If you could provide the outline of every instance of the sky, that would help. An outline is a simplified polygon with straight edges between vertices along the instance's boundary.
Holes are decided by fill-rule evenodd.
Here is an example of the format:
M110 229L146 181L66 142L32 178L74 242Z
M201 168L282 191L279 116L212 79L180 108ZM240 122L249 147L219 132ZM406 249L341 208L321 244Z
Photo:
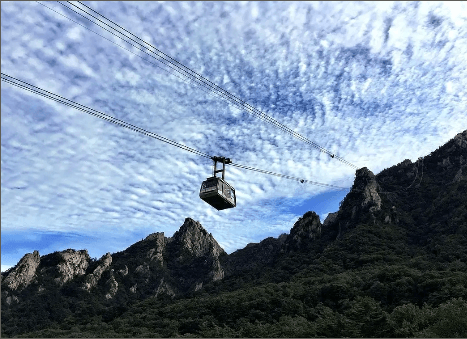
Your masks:
M199 74L312 141L359 167L367 167L375 174L406 159L414 161L439 147L466 128L467 54L467 2L118 2L92 1L85 4ZM200 184L212 173L212 161L105 121L1 81L1 266L3 271L36 249L41 255L70 248L87 250L92 258L119 251L157 231L171 237L188 216L200 222L228 254L264 238L290 232L294 222L307 211L315 211L323 222L328 213L335 212L348 190L336 190L226 166L226 179L236 190L237 208L217 211L199 198ZM167 71L164 65L56 2L39 3L1 1L1 72L208 154L228 157L235 163L351 189L356 170L331 157Z

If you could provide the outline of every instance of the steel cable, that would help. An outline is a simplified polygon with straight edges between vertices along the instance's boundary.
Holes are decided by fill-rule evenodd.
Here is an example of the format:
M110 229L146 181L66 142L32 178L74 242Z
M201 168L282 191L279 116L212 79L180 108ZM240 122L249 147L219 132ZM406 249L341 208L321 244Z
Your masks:
M155 49L169 59L169 60L150 50L150 52L162 59L157 59L152 55L148 54L145 50L139 48L132 44L128 41L120 37L118 37L132 46L167 66L178 73L186 77L199 87L200 85L209 90L209 93L217 95L224 99L230 100L230 101L235 107L249 111L253 110L253 114L256 114L258 118L274 125L278 128L290 134L290 132L297 133L282 125L272 118L261 112L240 99L237 98L228 92L217 86L197 73L179 63L143 40L135 36L136 37ZM92 15L75 5L69 2L73 6L79 9L114 30L118 33L126 37L143 47L147 48L147 47L124 34ZM58 3L95 24L115 36L116 35L104 27L86 17L60 2ZM174 64L171 59L185 68L180 71L177 65ZM307 142L301 135L297 134L296 136L303 141ZM166 69L159 67L162 69L176 76L181 79L180 77ZM115 43L119 47L123 47ZM324 148L322 151L325 152ZM319 147L319 145L314 145ZM112 21L106 18L107 20Z
M178 143L172 140L141 128L129 123L83 105L35 86L3 73L1 73L1 80L28 91L42 96L55 101L115 124L164 142L203 157L213 159L213 156L190 147ZM233 163L229 163L228 165L248 170L292 180L319 186L342 190L348 190L348 187L342 187L313 181L255 168L249 166Z
M1 72L2 80L21 88L55 101L97 117L115 124L129 129L177 147L203 157L211 159L212 157L208 154L189 147L178 143L169 139L136 126L98 111L75 102L25 82L2 73Z
M163 70L173 75L183 81L187 83L189 81L203 91L211 95L216 95L221 97L225 99L224 94L220 94L215 92L211 90L206 90L205 84L201 83L195 82L191 78L185 79L170 71L160 66L124 47L107 38L92 30L83 25L64 15L37 1L36 2L56 13L83 27L88 30L96 34L123 49L150 63ZM133 45L126 40L122 39L124 41L130 44L130 45L154 58L152 55L150 55L143 50ZM241 105L235 102L230 103L239 109L245 109ZM85 19L89 20L89 19L65 5L61 4L64 6L79 15L84 17ZM112 33L100 25L96 24L97 25L112 34ZM260 116L259 118L267 122L269 122ZM179 71L175 69L176 72L180 73ZM166 65L163 61L162 64ZM159 61L161 60L155 59Z
M86 5L78 2L83 6L89 9L101 17L127 32L145 44L140 43L108 24L81 8L70 2L68 3L107 26L121 35L129 39L139 45L147 49L152 53L157 56L157 58L134 45L130 42L117 35L95 22L62 3L58 2L63 6L97 25L110 33L118 37L144 53L159 61L173 70L186 77L194 83L208 89L212 93L217 95L224 99L228 100L236 107L244 110L251 114L255 115L262 120L271 124L285 132L310 145L346 164L356 169L357 167L344 159L334 154L284 125L240 99L210 81L162 52L155 47L130 32ZM157 51L157 53L149 49L147 45ZM99 35L99 34L82 25L87 29ZM50 8L38 2L45 7ZM161 67L168 72L173 73ZM115 45L124 48L117 44ZM67 17L68 19L73 20Z

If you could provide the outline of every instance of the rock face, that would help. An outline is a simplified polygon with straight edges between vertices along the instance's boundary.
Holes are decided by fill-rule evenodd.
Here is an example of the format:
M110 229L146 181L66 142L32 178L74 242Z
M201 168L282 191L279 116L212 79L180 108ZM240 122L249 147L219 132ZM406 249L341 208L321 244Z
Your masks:
M365 212L369 210L371 212L377 211L381 209L381 199L378 194L379 186L377 182L375 176L368 168L364 167L356 171L356 178L352 190L358 191L361 196L360 203L356 206L360 211Z
M457 134L450 142L449 148L447 150L448 152L452 152L461 153L462 156L462 153L467 152L467 130Z
M431 185L437 184L443 186L454 184L461 185L467 178L467 130L458 134L447 143L428 155L420 158L414 163L408 159L381 172L376 176L366 168L362 168L356 171L356 177L352 189L342 202L338 212L329 215L322 226L335 230L336 237L340 238L347 230L361 223L369 223L375 225L379 222L384 225L393 224L399 224L404 213L411 213L414 208L419 205L417 201L408 201L401 206L398 201L407 199L411 194L422 195L424 182L428 181ZM431 192L435 189L432 185Z
M332 224L336 221L338 214L338 212L333 212L335 213L329 213L324 221L322 225L323 228L325 228L331 224Z
M467 131L458 134L450 141L449 145L445 151L450 155L443 159L444 166L449 168L458 169L451 182L453 183L457 183L463 180L467 180Z
M334 213L330 213L323 224L326 229L334 230L337 238L340 238L345 231L354 227L361 222L367 222L376 223L376 212L380 211L382 207L382 199L378 193L381 189L377 182L376 177L368 168L364 167L356 171L356 177L351 190L341 203L338 211Z
M170 238L166 238L162 232L151 234L141 241L134 244L124 251L113 254L107 253L96 262L92 261L86 249L79 251L69 249L64 251L47 254L41 258L37 251L26 255L22 258L15 268L2 275L2 287L8 288L3 294L10 304L18 299L15 290L24 288L37 281L35 292L46 293L51 290L62 287L80 276L80 289L92 293L100 293L104 299L112 299L119 293L127 293L131 295L164 295L173 296L187 292L201 289L206 283L223 279L225 273L219 258L227 255L211 234L206 231L200 223L190 218L186 218L179 230Z
M8 305L10 305L15 302L15 303L19 303L19 299L15 296L14 295L12 296L7 296L5 301L6 301L7 306Z
M32 282L35 277L37 268L38 268L40 261L40 256L38 251L34 251L33 253L29 253L25 255L19 262L14 269L9 272L5 279L3 279L2 284L12 290L16 290L19 288L23 288L28 286Z
M127 266L126 264L124 269L117 270L119 271L117 272L123 276L126 276L127 275L129 271Z
M463 173L463 169L466 170L463 168L460 168L454 177L452 182L454 183L459 182L463 180L467 180L467 173Z
M286 250L296 250L301 249L308 243L320 237L321 233L321 223L319 217L315 212L309 211L303 215L303 217L298 219L291 230L285 242L285 246Z
M170 286L170 285L165 282L163 277L160 282L160 283L155 291L155 295L156 297L161 294L165 294L171 297L174 297L176 294Z
M207 231L202 227L200 223L190 218L186 218L184 223L179 230L180 231L175 232L171 245L178 247L178 253L179 255L178 260L183 261L187 259L191 259L193 257L197 257L209 255L217 257L225 252L218 244L212 235L207 233Z
M250 243L244 248L236 251L227 256L222 257L221 262L226 276L232 275L243 271L247 271L256 269L260 269L266 265L272 264L283 248L283 246L287 237L287 234L282 234L277 238L269 237L258 243Z
M308 246L312 246L313 242L321 237L322 227L319 217L315 212L309 211L304 214L294 225L289 234L282 234L277 238L269 237L258 243L250 243L245 248L237 250L229 255L222 258L221 262L227 277L247 271L261 270L268 266L274 265L275 261L280 257L294 251L306 251Z
M61 276L55 279L56 282L61 285L71 280L76 276L85 274L86 270L89 265L90 258L87 250L76 251L72 249L69 249L59 253L62 259L57 268Z
M113 274L113 269L110 274L110 278L111 279L107 280L106 284L108 291L108 292L105 296L106 299L110 299L114 297L118 290L118 283L115 279L114 275Z
M164 232L157 232L159 233L154 233L145 238L146 241L150 241L154 243L154 248L150 249L148 253L147 252L147 257L152 261L156 261L160 263L161 266L163 266L164 262L163 256L163 252L165 248L167 241L167 240L164 236Z
M173 275L178 281L181 290L185 291L198 288L207 282L220 280L225 276L219 258L226 253L219 245L212 235L203 228L200 223L190 218L186 218L184 223L167 244L166 249L168 260L167 267L176 273ZM188 274L179 274L175 272L183 272Z
M107 269L108 269L112 262L112 257L110 253L105 254L107 255L102 256L102 257L99 261L99 265L96 267L92 273L86 276L86 280L83 286L84 289L88 291L93 287L95 287L101 277L103 272Z

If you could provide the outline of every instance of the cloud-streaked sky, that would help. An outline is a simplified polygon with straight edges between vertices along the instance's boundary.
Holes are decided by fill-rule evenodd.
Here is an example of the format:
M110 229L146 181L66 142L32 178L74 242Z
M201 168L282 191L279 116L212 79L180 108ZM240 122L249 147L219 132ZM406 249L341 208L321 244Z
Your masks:
M316 143L360 167L366 166L375 173L407 159L414 161L432 151L466 128L467 84L467 2L138 2L83 2L193 70ZM309 209L317 212L323 221L327 213L336 211L347 191L336 191L227 166L226 179L237 191L237 208L217 211L198 198L200 183L212 174L211 161L2 82L1 89L1 269L15 264L26 253L38 249L41 255L68 248L87 249L92 257L122 250L152 232L162 232L171 237L187 216L199 221L228 253L265 238L288 232L298 218ZM203 91L156 66L158 62L56 2L44 3L56 13L36 2L1 2L1 72L211 155L229 156L236 163L339 186L352 187L355 170L209 93ZM63 14L103 36L98 35L58 14ZM133 51L136 55L113 44L104 37Z

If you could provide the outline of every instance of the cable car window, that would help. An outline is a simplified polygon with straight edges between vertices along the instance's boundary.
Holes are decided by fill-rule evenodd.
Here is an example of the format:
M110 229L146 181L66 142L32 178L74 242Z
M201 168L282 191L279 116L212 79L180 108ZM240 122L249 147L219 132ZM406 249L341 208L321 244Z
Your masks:
M216 184L216 181L207 181L209 182L204 182L203 184L205 187L206 188L214 186L216 186L217 182Z
M206 192L213 191L217 189L217 181L215 180L209 180L204 182L203 182L201 186L200 193Z

